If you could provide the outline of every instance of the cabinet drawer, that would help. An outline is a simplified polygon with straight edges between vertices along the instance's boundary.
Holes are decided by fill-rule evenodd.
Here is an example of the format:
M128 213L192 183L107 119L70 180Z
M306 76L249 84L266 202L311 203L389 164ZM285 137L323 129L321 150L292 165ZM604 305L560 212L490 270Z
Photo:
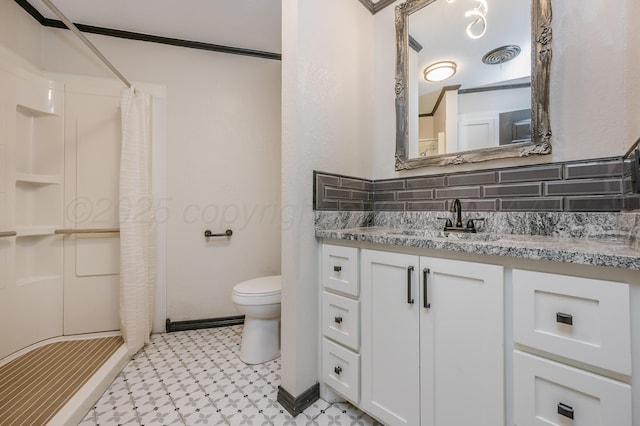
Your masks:
M631 426L631 389L629 385L558 363L515 350L514 355L514 412L515 424L519 426L552 425L600 426L604 425Z
M354 247L348 247L328 245L324 244L322 248L322 282L324 287L330 289L350 295L357 296L359 292L358 279L358 249Z
M623 374L630 375L631 369L629 286L625 283L605 281L530 271L513 270L514 316L514 342Z
M323 291L323 314L322 318L324 335L358 352L360 338L359 333L360 325L359 321L360 315L359 310L359 302L355 300Z
M353 352L325 338L323 341L323 366L323 381L337 392L355 404L359 404L360 380L360 355Z

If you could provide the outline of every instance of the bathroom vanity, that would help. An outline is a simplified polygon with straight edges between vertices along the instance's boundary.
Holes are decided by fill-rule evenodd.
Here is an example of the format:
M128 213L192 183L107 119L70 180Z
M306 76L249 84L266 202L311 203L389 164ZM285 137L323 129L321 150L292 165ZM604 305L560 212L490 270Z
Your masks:
M535 425L539 424L620 425L640 424L640 398L631 391L640 386L638 333L640 297L640 257L630 238L563 238L555 236L483 233L461 234L416 227L404 226L331 229L317 225L316 236L321 239L322 378L324 397L342 396L386 425Z

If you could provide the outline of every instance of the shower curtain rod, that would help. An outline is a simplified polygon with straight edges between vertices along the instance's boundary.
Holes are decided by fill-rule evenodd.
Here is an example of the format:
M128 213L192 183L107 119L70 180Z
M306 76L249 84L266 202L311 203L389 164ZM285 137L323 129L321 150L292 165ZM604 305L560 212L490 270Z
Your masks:
M78 37L79 37L81 41L101 59L104 63L127 87L131 88L131 84L118 70L79 30L50 0L42 0L45 5Z

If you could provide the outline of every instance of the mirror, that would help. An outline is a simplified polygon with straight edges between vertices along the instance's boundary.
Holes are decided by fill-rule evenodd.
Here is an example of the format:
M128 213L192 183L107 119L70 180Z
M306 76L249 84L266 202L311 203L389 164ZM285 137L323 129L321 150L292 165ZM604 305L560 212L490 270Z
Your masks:
M549 154L551 150L551 133L549 119L549 76L551 57L551 0L408 0L396 7L395 16L397 53L396 66L396 170L467 163L496 159Z

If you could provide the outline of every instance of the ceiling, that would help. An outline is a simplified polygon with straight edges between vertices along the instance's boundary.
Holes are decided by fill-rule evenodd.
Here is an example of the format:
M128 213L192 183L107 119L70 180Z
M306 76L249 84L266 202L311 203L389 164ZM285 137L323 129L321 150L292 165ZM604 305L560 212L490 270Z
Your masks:
M531 59L530 0L487 0L487 33L479 39L473 40L466 35L466 27L474 18L465 18L465 12L477 6L479 2L475 0L457 0L450 2L438 0L409 16L409 33L423 48L419 53L418 65L419 73L415 78L420 82L419 94L438 93L444 85L462 85L461 89L466 89L530 79ZM426 82L421 73L430 64L444 60L455 61L458 67L456 75L449 79L439 83ZM522 52L512 61L499 65L487 65L482 62L483 55L492 50L505 45L518 45Z
M205 43L277 53L281 53L281 0L114 0L51 0L55 6L74 23ZM41 0L28 0L45 18L58 19Z

